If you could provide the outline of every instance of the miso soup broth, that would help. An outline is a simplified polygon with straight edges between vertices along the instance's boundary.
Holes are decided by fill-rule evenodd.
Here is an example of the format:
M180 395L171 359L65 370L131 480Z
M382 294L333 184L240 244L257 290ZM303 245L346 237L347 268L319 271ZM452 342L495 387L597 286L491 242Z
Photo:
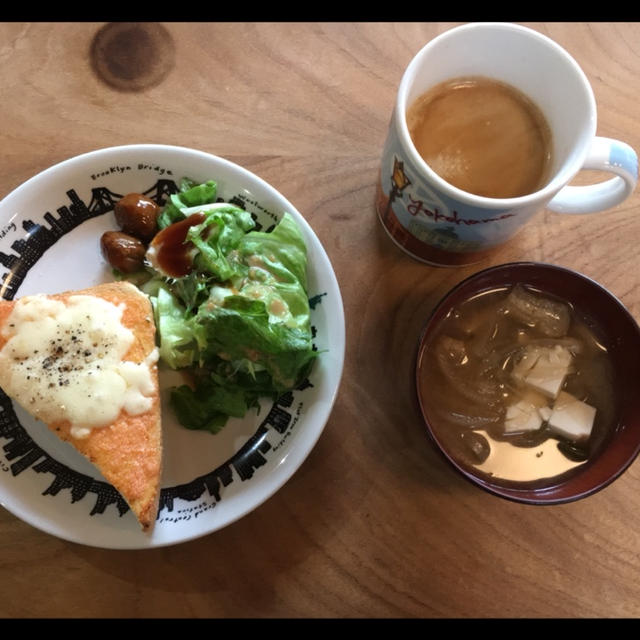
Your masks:
M603 443L614 422L614 394L613 373L609 354L590 325L571 305L548 294L522 285L483 292L455 306L440 323L421 352L419 390L433 433L456 463L492 478L535 487L537 482L569 473L589 460Z

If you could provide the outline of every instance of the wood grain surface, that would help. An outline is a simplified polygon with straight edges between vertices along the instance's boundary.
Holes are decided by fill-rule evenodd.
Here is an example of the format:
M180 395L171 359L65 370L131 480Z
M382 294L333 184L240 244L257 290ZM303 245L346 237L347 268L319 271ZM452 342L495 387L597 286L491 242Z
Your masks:
M429 444L414 402L412 368L421 327L437 300L461 279L485 266L516 260L547 261L578 270L600 282L621 299L636 318L640 318L640 192L618 207L600 215L565 217L543 210L509 245L480 265L456 269L431 268L410 259L390 242L378 222L373 207L379 160L401 74L413 56L432 37L454 25L446 23L164 23L174 48L168 72L153 86L129 92L109 85L95 71L90 59L92 41L103 23L10 23L0 23L0 147L0 194L5 195L40 170L76 154L111 145L150 142L196 147L243 165L274 185L303 213L326 248L340 284L346 311L347 346L343 380L335 407L321 439L297 473L276 495L250 514L218 532L181 545L148 551L110 551L76 545L47 535L0 509L0 617L242 617L347 618L640 617L640 462L636 461L614 484L587 499L571 504L544 508L521 505L490 496L458 477ZM598 135L620 138L640 150L640 23L527 23L557 41L575 57L592 83L598 106Z

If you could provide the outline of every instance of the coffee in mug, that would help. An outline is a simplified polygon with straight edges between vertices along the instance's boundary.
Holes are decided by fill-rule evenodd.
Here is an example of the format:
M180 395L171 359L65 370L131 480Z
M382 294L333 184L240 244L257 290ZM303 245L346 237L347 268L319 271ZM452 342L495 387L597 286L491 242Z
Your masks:
M605 211L623 202L633 191L637 183L638 161L635 150L621 141L596 135L597 111L591 84L575 60L554 41L534 30L514 23L468 23L440 34L417 53L402 76L383 151L376 196L376 211L385 231L398 246L414 258L433 265L452 266L477 263L513 237L536 213L545 208L562 214L584 214ZM494 133L503 132L498 152L491 149L496 140L482 139L488 113L481 110L504 101L502 112L489 116L498 120ZM613 178L581 187L569 184L582 169L610 172ZM517 127L508 116L535 123L522 134L512 134ZM471 109L463 98L483 89L488 93ZM466 79L481 79L467 92ZM448 100L446 109L437 109L441 98ZM448 174L447 165L457 170Z
M509 198L527 195L541 188L549 176L551 161L551 130L542 111L523 93L511 85L486 77L477 76L451 79L432 88L412 103L407 112L407 124L412 141L418 152L428 165L442 178L459 189L480 196L492 198Z

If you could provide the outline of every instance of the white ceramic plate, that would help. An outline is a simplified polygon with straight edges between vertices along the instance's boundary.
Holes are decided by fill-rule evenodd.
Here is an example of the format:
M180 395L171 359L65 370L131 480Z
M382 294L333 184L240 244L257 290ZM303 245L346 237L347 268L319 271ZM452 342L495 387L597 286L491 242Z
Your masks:
M231 420L219 434L189 431L179 426L166 406L163 419L165 461L159 514L152 534L144 534L120 497L87 460L12 402L0 390L0 498L2 506L31 525L66 540L97 547L129 549L155 547L174 544L209 534L244 516L269 498L293 475L317 442L333 407L343 369L345 342L344 314L339 287L328 256L308 223L289 201L257 176L224 159L191 149L161 145L131 145L94 151L57 164L27 181L0 202L0 295L8 299L30 294L80 289L113 279L100 253L99 238L105 230L117 228L112 209L118 197L133 191L156 196L174 191L184 175L198 181L217 180L219 197L241 203L266 231L288 210L302 229L308 247L308 276L314 344L321 352L306 383L274 404L263 402L259 414L251 413L242 420ZM170 372L161 371L161 386L165 391L173 382Z

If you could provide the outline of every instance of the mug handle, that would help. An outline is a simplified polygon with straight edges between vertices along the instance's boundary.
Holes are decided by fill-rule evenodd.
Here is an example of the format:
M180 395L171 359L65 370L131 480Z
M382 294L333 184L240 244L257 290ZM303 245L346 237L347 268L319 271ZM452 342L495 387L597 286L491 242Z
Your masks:
M588 186L565 186L547 203L547 208L558 213L579 214L593 213L614 207L624 201L633 191L636 185L638 174L638 160L636 152L627 144L613 139L601 137L595 137L582 169L602 170L616 174L614 178Z

